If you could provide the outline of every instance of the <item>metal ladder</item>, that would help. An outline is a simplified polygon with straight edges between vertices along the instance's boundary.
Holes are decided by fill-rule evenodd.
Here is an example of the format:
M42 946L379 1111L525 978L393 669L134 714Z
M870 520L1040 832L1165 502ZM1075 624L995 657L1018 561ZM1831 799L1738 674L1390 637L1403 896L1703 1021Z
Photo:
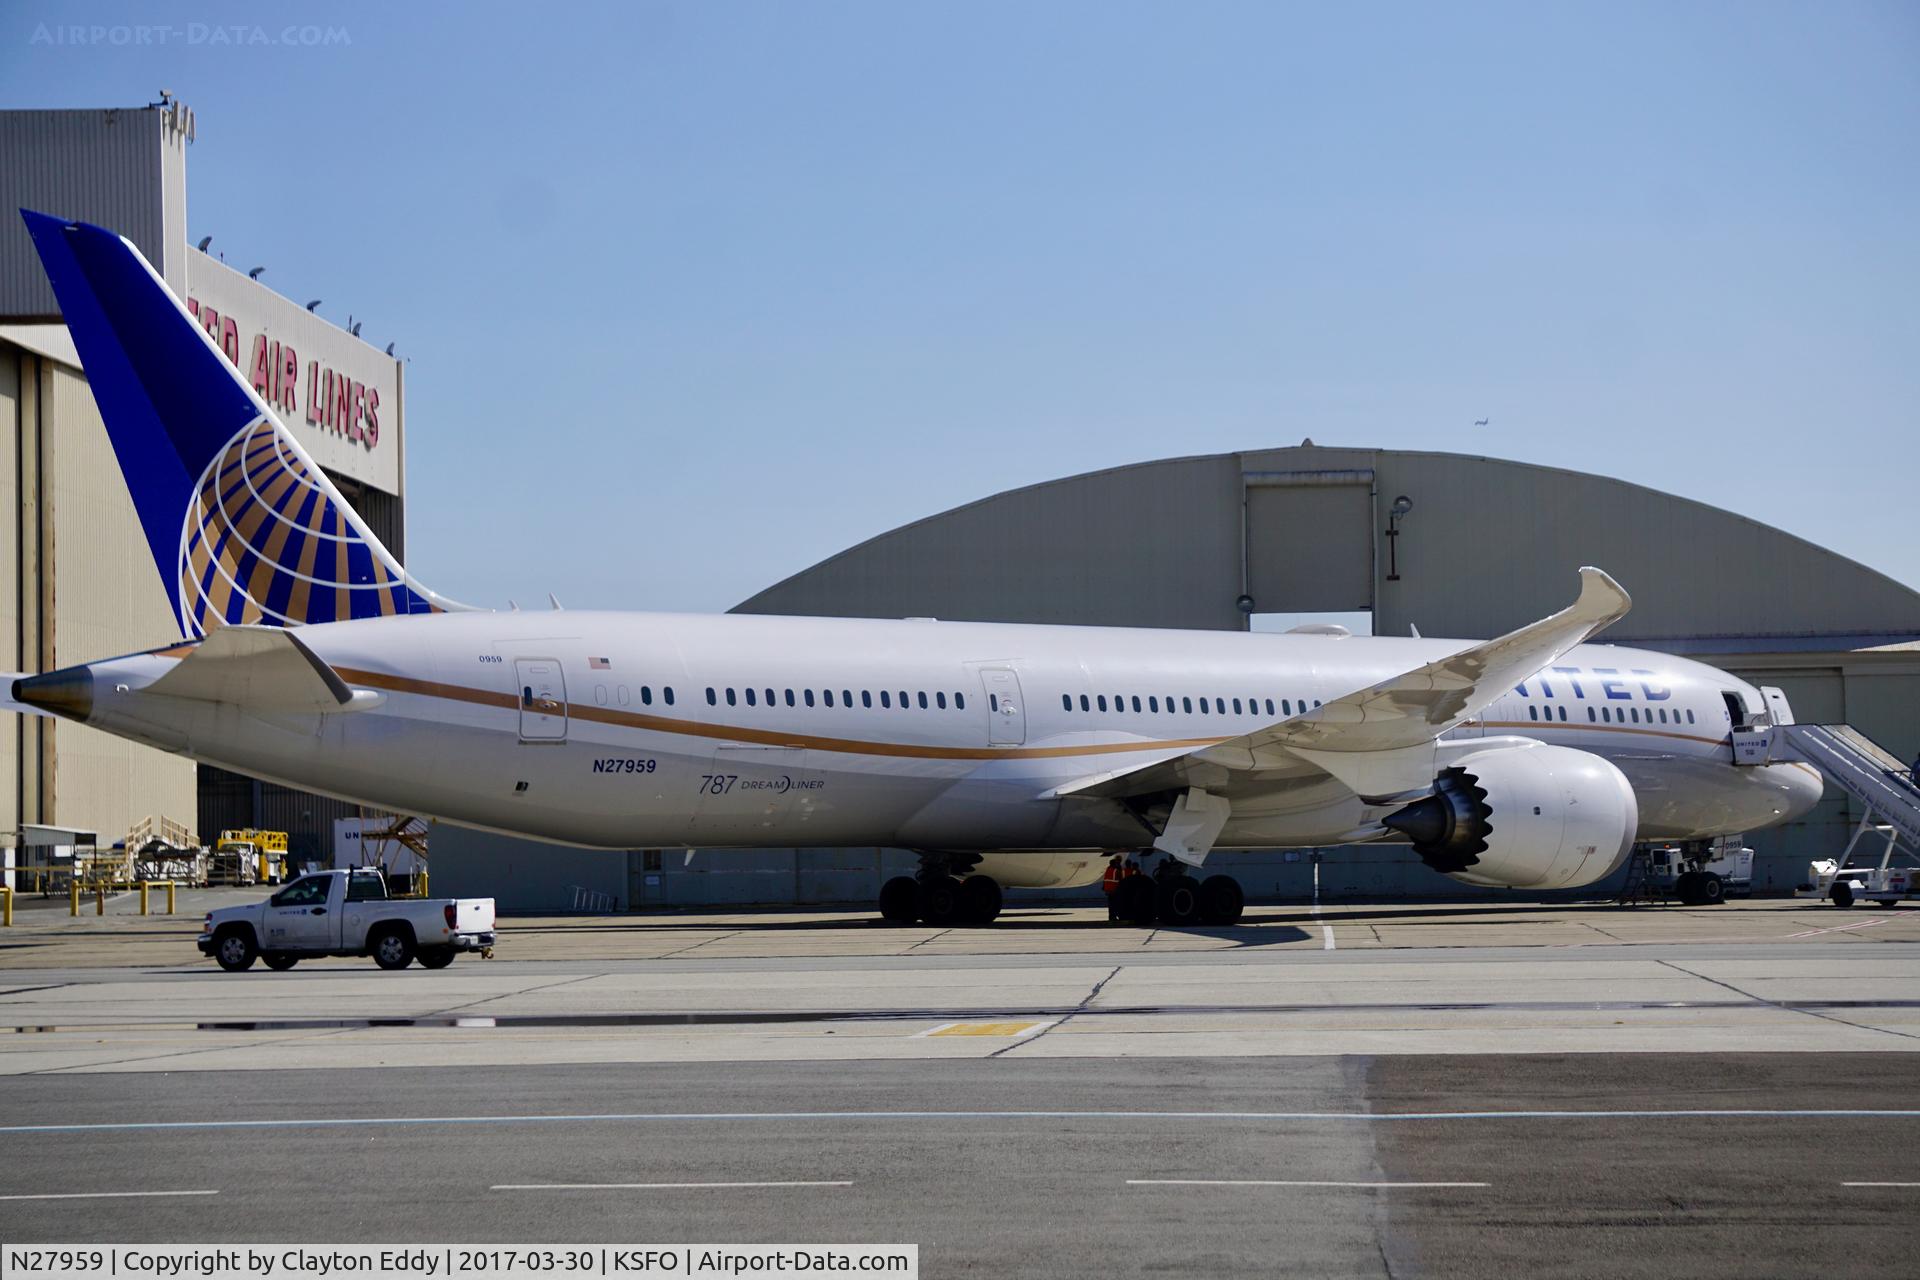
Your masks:
M1851 725L1794 724L1774 727L1775 747L1769 754L1774 759L1802 759L1818 768L1825 777L1862 802L1867 812L1861 826L1886 826L1911 851L1920 852L1920 791L1908 766ZM1792 749L1786 753L1779 750L1782 744Z

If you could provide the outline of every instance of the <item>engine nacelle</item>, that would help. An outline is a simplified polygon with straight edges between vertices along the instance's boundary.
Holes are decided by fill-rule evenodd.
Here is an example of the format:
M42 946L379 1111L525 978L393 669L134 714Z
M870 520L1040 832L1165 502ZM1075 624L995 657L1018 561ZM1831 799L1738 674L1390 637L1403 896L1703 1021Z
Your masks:
M1386 818L1383 824L1408 836L1422 859L1436 870L1467 883L1491 887L1556 889L1577 887L1603 880L1626 862L1639 826L1637 800L1625 776L1611 762L1591 753L1563 746L1500 747L1460 758L1436 778L1434 793Z

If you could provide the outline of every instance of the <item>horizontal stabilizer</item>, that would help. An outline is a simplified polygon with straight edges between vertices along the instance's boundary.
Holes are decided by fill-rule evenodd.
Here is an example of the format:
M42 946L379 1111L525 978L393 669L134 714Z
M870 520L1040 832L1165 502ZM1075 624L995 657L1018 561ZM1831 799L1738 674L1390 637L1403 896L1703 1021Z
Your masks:
M221 626L198 645L170 671L147 688L148 693L236 705L250 711L296 713L332 712L347 709L355 702L354 691L293 632L275 626Z

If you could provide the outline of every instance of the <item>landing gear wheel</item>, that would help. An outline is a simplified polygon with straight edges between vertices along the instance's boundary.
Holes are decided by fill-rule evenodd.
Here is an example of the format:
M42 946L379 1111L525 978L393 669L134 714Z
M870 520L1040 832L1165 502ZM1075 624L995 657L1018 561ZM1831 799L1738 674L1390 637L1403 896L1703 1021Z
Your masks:
M957 884L951 877L939 876L919 883L919 918L928 925L945 926L953 923L958 906Z
M1145 875L1133 875L1122 879L1116 887L1113 897L1113 908L1119 919L1138 927L1149 927L1154 923L1156 912L1156 897L1154 882Z
M1236 879L1226 875L1213 875L1200 882L1198 894L1201 923L1218 926L1232 925L1239 921L1244 911L1244 892Z
M269 969L280 972L290 970L297 964L299 956L286 953L266 953L261 958Z
M1156 884L1156 913L1161 923L1173 927L1190 927L1200 922L1198 883L1191 877L1183 872L1159 880Z
M423 968L434 970L442 969L452 964L458 953L451 947L439 947L421 950L418 955L419 962Z
M1854 904L1855 896L1851 885L1846 882L1835 882L1830 891L1830 897L1835 907L1843 909L1851 908Z
M999 885L990 876L975 874L968 877L960 883L958 891L958 916L963 923L983 925L990 923L996 918L1002 908L1003 896Z
M1725 898L1724 884L1720 876L1710 872L1700 873L1696 885L1696 895L1699 905L1723 905Z
M920 886L913 878L906 876L897 876L886 881L881 888L878 901L880 914L884 920L896 924L913 924L918 917L920 901Z
M251 967L259 953L250 930L235 928L217 938L215 944L215 957L220 966L228 972L241 972Z
M1691 906L1700 904L1697 885L1699 877L1696 872L1684 872L1675 878L1674 894L1681 904Z
M373 941L370 948L377 965L383 969L400 970L411 964L416 954L415 944L405 931L395 928L389 928L378 935Z

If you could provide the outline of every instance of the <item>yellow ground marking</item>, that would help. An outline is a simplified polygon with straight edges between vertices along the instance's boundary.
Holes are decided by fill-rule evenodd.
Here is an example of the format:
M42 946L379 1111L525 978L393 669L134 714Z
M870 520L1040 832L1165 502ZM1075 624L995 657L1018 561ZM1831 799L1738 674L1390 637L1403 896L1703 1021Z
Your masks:
M977 1036L1015 1038L1027 1035L1051 1025L1051 1021L989 1021L985 1022L960 1022L944 1024L919 1034L923 1036Z

